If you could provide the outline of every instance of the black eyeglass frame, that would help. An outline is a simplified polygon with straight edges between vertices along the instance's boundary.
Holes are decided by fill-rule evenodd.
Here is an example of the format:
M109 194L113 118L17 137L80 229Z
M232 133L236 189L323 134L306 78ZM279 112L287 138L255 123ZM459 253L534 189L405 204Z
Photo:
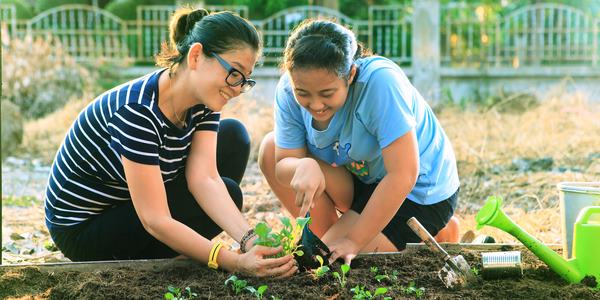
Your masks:
M237 69L233 67L226 61L217 54L212 51L212 56L214 56L221 65L228 71L228 74L224 81L231 87L241 86L241 92L243 93L247 92L256 85L256 81L246 77L242 72ZM231 74L238 73L241 77L241 79L236 81L232 83L230 82Z

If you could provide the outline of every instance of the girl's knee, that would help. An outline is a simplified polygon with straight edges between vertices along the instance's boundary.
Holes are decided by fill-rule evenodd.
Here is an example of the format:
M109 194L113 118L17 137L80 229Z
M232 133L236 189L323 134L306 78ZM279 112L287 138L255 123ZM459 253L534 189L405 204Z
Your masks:
M271 169L275 170L274 169L275 163L275 151L274 136L273 132L268 132L265 136L262 141L259 148L258 157L258 163L259 167L263 174L267 175L266 173L270 174Z

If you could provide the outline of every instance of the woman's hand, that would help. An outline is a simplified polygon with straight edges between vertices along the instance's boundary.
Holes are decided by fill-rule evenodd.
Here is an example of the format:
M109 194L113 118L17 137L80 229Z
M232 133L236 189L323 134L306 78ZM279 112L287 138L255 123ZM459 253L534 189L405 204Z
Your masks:
M298 271L295 260L291 254L289 255L278 258L263 258L267 256L275 255L282 251L282 247L275 248L256 245L251 248L248 252L240 255L238 259L236 271L246 274L261 277L271 276L269 277L280 278L289 277Z
M325 190L325 179L318 162L311 158L304 158L298 166L290 183L291 188L295 191L296 196L295 203L296 206L301 207L299 217L304 217L310 208L314 206L314 198L322 194Z
M343 259L345 264L350 265L351 261L357 254L360 250L360 247L354 242L348 238L344 237L339 239L332 242L328 247L331 252L331 255L329 259L330 264L339 258Z

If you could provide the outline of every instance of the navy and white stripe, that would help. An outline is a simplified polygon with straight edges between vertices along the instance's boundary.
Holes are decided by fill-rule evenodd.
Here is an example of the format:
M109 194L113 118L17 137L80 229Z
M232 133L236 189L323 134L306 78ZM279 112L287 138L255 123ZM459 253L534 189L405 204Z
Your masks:
M164 182L171 181L183 172L191 145L193 133L200 130L218 131L220 113L211 111L203 105L197 105L188 110L186 117L186 126L182 129L175 127L158 109L158 78L164 70L160 70L119 86L100 95L81 112L69 130L55 158L48 181L45 200L46 222L49 227L75 225L101 213L106 209L131 200L124 174L121 156L139 163L159 166Z

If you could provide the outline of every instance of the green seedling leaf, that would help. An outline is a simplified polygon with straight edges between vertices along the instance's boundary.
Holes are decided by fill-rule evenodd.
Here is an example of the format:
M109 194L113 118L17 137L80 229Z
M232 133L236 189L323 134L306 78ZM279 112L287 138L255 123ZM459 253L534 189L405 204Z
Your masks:
M377 297L376 296L385 294L388 290L387 288L383 287L378 287L375 292L373 296L373 297Z
M350 265L346 264L342 264L341 267L341 268L343 275L347 274L348 273L350 269Z
M225 282L226 287L229 283L232 283L231 287L232 291L234 291L236 295L248 287L247 282L246 280L242 280L237 277L238 276L232 275Z
M378 273L378 267L374 266L371 266L370 268L370 272L376 274Z
M259 286L255 294L258 300L262 299L263 297L264 292L268 289L268 286L266 285L263 285Z

